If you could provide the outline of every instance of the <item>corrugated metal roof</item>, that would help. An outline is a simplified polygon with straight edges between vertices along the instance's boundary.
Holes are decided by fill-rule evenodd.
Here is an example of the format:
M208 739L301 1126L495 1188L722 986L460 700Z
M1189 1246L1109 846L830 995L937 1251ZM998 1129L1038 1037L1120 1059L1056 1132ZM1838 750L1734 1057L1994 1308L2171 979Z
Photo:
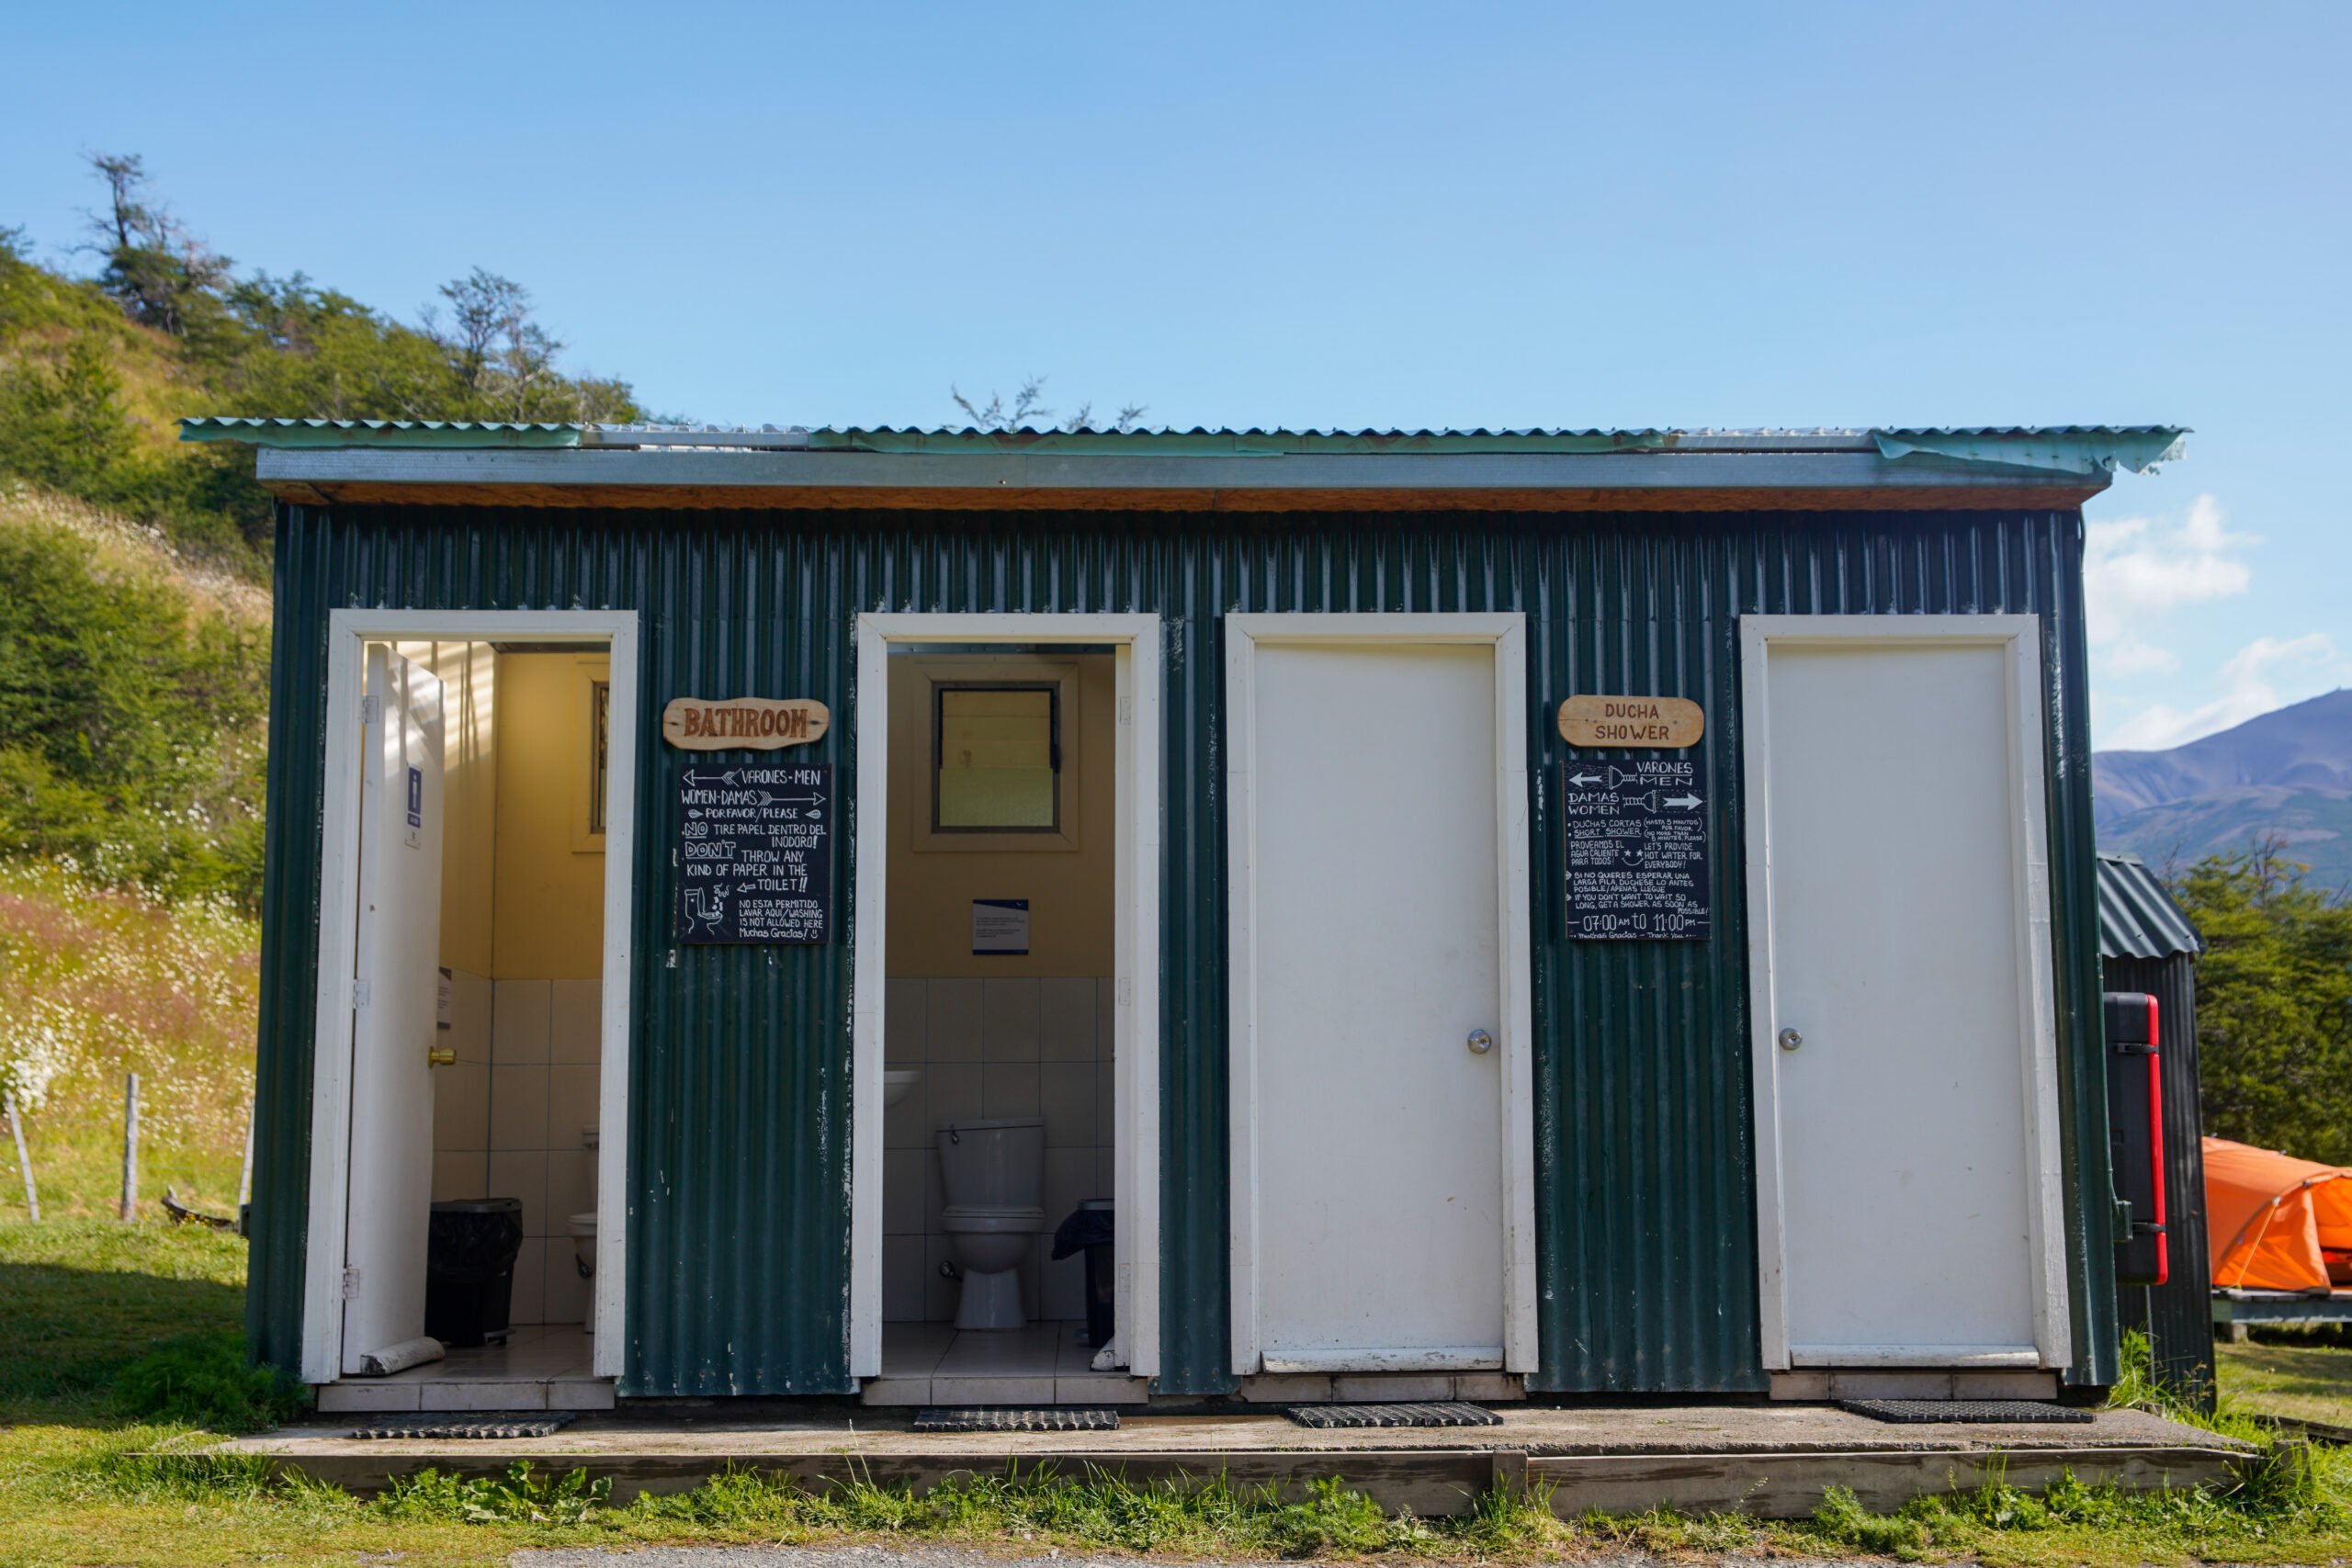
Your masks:
M420 446L461 447L564 447L580 446L584 426L571 423L455 421L407 421L270 418L245 416L198 416L178 420L182 441L229 440L276 447Z
M2099 852L2098 858L2098 890L2101 957L2159 959L2184 953L2201 953L2205 943L2155 876L2138 857L2128 853Z
M1546 427L1414 429L1165 427L1154 429L914 427L748 427L282 419L207 416L179 421L185 441L231 440L274 447L386 446L424 448L569 447L791 449L896 455L1048 454L1060 456L1236 457L1430 455L1587 455L1687 452L1870 452L1885 457L2093 474L2124 468L2138 472L2182 454L2181 427L2088 425L1915 429L1764 428L1748 430L1622 429Z

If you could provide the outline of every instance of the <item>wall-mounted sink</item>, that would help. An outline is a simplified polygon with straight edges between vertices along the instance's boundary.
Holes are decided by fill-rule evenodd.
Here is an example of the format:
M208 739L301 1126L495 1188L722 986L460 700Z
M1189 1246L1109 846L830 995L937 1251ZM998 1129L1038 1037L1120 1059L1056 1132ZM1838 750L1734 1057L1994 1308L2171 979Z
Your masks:
M917 1069L888 1069L883 1073L884 1089L884 1102L886 1107L894 1106L904 1099L919 1080L922 1073Z

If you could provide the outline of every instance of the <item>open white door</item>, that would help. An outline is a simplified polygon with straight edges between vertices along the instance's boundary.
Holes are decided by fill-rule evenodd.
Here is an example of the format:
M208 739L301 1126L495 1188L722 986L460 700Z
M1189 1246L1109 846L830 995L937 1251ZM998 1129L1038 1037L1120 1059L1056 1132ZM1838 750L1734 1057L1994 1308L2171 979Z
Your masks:
M2014 615L1754 616L1742 619L1754 1075L1757 1098L1762 1339L1767 1367L2058 1368L2071 1359L2063 1252L2037 619Z
M435 1043L442 850L443 690L440 681L382 644L368 648L365 692L356 961L354 976L349 1152L341 1371L360 1372L362 1356L424 1333L426 1253L432 1171L434 1100L427 1054Z

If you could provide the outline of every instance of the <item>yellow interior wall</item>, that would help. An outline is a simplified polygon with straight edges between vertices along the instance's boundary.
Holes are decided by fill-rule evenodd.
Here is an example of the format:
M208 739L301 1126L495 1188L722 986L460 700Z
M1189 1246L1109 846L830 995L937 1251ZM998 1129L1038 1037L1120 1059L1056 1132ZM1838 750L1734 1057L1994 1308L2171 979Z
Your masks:
M604 853L581 848L589 744L583 671L603 678L610 665L605 657L559 652L505 654L498 658L494 872L496 880L490 975L496 978L601 979Z
M1076 732L1078 799L1062 801L1065 822L1076 818L1077 850L1000 852L922 848L931 812L930 682L924 659L910 655L889 659L890 840L888 869L887 971L891 977L1104 976L1113 974L1115 842L1115 674L1112 656L1093 653L1070 659L1079 668ZM981 898L1029 898L1032 948L1026 956L972 954L970 902ZM950 660L956 678L971 678L976 660ZM1007 679L1029 678L1035 669L1034 660L1004 671Z
M444 854L440 926L440 962L443 966L488 976L492 967L493 848L497 829L497 774L495 747L497 656L483 641L396 642L395 651L439 677L444 683Z

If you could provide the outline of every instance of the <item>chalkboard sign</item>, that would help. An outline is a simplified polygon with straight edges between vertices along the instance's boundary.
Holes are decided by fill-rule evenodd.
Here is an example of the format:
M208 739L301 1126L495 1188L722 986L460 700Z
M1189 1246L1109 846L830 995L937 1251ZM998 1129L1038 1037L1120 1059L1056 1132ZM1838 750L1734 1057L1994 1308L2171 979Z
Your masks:
M678 837L673 858L678 875L674 939L685 943L822 943L830 941L831 903L832 765L722 766L697 763L680 773Z
M1565 818L1567 933L1574 938L1708 938L1711 932L1707 808L1696 761L1659 760L1617 763L1568 762L1562 769Z

